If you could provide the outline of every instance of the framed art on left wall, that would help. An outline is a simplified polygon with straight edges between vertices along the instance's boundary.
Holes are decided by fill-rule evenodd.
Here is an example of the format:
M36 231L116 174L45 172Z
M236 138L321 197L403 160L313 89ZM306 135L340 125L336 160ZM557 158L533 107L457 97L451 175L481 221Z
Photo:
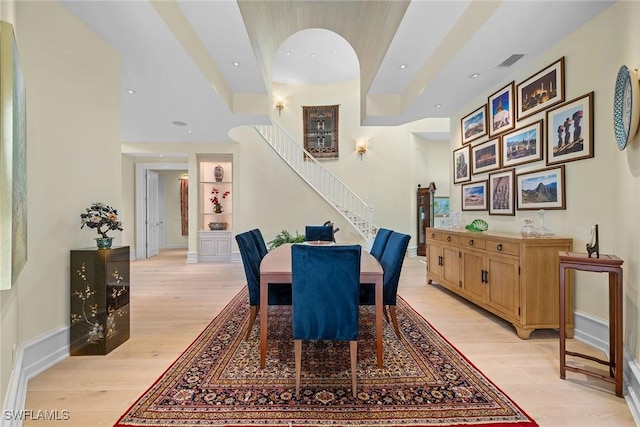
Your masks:
M9 289L16 280L27 260L27 233L26 158L26 105L25 88L13 28L9 23L0 20L0 130L0 156L6 169L2 174L0 185L0 289Z

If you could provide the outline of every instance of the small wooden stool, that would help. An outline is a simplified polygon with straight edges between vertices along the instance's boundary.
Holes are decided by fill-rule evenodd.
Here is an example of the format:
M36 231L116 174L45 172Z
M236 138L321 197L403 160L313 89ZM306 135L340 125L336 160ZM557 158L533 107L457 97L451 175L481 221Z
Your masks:
M598 258L589 258L588 254L560 251L559 255L560 259L559 271L560 275L559 291L560 339L560 378L565 379L566 371L578 372L607 382L615 384L615 394L623 398L623 312L622 300L623 296L622 265L623 261L614 255L602 255ZM566 322L565 303L565 273L566 269L609 273L609 361L604 360L577 352L566 351L565 339L566 335L565 326ZM609 377L586 369L566 365L566 355L579 357L609 366Z

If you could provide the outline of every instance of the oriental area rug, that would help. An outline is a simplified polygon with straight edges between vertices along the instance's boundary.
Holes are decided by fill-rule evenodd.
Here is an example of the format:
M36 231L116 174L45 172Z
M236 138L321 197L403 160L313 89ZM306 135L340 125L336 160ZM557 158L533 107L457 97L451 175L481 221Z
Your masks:
M398 296L397 313L402 339L398 340L391 326L384 323L384 368L378 369L376 359L374 306L360 307L360 333L358 345L357 398L352 398L348 342L319 341L303 343L301 388L299 398L295 397L295 369L290 306L269 306L269 334L266 369L259 368L259 321L254 327L249 340L244 340L249 314L248 294L246 289L239 293L153 385L122 416L114 427L135 426L353 426L361 427L388 426L538 426L535 422L463 356L421 316Z

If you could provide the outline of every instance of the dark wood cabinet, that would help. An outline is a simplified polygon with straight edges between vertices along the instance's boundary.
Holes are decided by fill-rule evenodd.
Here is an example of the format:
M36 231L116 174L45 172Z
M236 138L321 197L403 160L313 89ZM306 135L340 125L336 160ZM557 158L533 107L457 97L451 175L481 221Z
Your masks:
M417 255L422 256L426 256L426 243L425 228L429 227L433 227L433 223L432 194L435 190L435 185L431 182L428 188L422 188L419 184L417 190L417 250Z
M129 338L130 332L129 274L130 270L128 245L109 249L98 249L90 248L70 251L70 355L106 355Z

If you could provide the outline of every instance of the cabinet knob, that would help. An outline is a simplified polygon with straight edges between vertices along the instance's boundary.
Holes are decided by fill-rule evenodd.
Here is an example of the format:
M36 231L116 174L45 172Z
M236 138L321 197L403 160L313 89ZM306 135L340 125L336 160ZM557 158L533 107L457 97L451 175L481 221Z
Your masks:
M474 240L472 239L469 240L469 245L472 246L474 245Z
M451 236L447 236L447 241L450 242L451 240Z
M500 251L504 250L503 249L503 245L502 244L498 244L497 246L497 250Z
M435 238L435 233L431 233L431 238Z

